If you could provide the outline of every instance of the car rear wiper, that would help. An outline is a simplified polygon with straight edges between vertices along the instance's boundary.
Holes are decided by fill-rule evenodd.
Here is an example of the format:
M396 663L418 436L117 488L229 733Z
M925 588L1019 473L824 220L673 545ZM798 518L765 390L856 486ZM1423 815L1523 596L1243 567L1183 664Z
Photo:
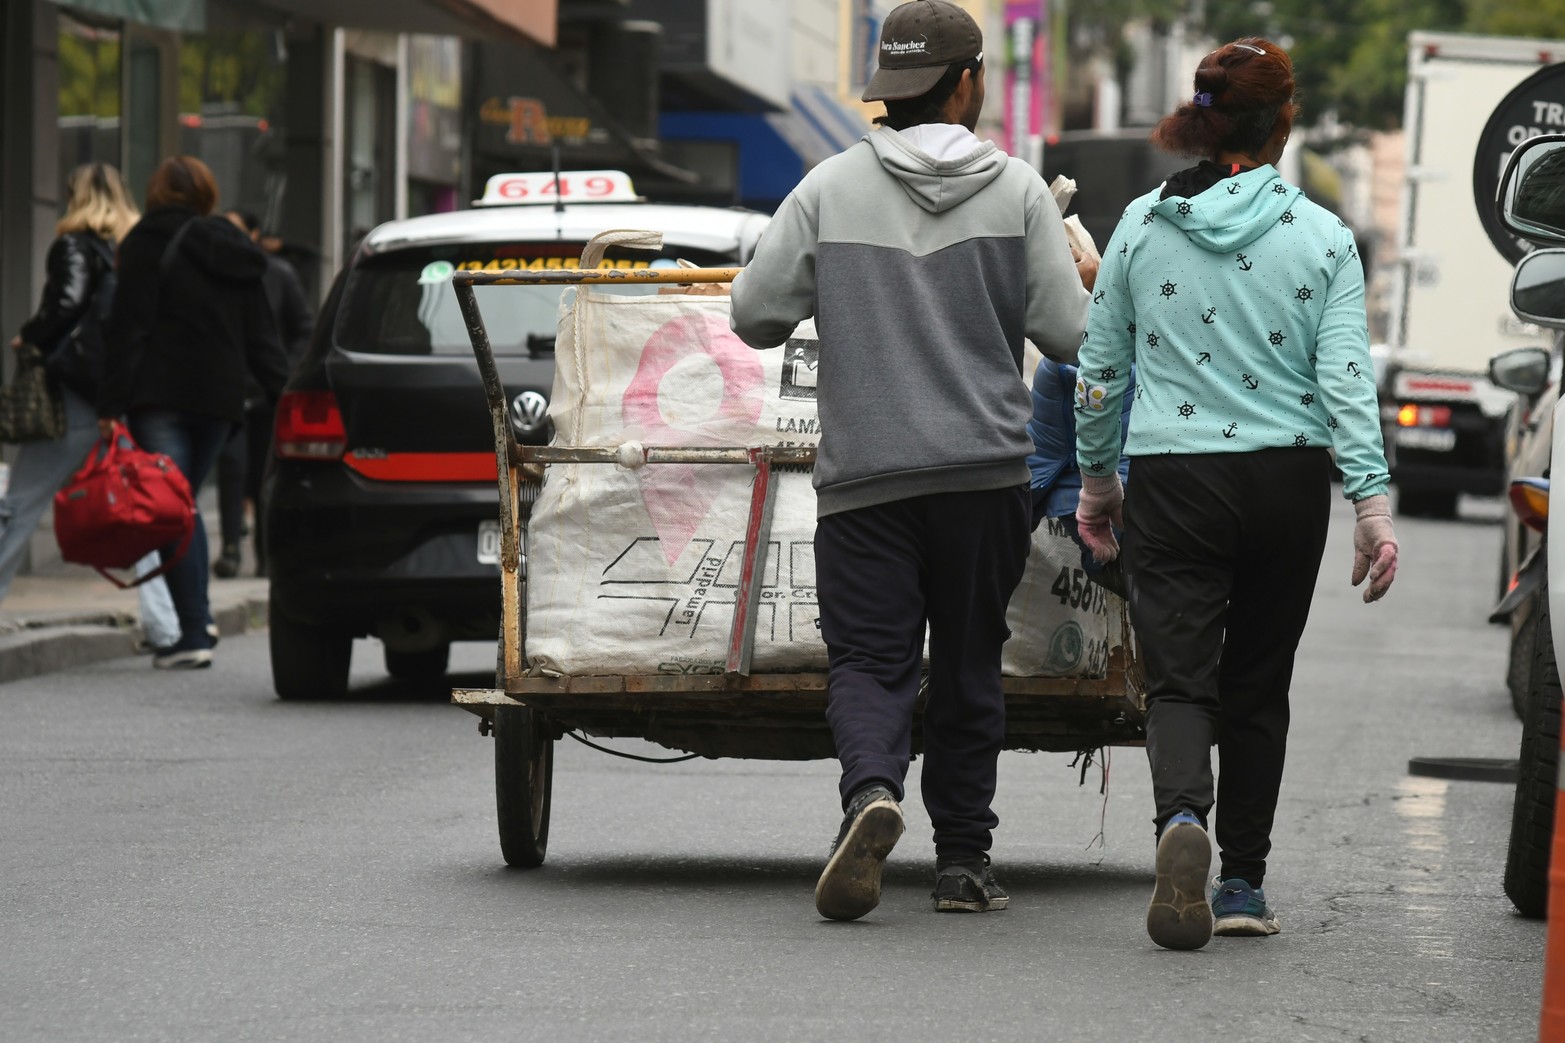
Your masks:
M554 354L556 345L556 336L551 334L528 333L526 341L526 345L531 356L535 357Z

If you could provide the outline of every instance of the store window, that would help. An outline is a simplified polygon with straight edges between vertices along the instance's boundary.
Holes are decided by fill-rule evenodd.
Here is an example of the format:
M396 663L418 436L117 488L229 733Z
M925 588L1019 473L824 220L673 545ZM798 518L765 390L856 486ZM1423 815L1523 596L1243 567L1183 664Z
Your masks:
M227 5L210 5L207 32L183 36L179 50L179 152L199 156L212 170L219 184L219 208L252 211L267 229L277 227L286 180L283 123L287 84L287 52L283 27L256 21Z
M408 112L407 117L408 134L407 163L409 216L454 210L459 206L458 187L461 181L461 158L462 42L456 38L413 35L407 41Z
M59 69L58 119L59 135L59 175L61 188L74 167L87 162L103 162L118 165L121 161L121 36L118 30L92 24L60 12L58 41Z

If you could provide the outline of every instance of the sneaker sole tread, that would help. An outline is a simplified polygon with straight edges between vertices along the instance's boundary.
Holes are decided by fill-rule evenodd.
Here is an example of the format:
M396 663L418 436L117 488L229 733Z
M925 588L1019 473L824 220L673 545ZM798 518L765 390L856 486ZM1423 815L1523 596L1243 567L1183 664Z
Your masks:
M1006 908L1009 901L1008 897L984 901L966 901L958 899L936 899L934 904L936 912L971 912L975 913L1002 910Z
M905 829L902 813L894 801L882 799L871 803L862 810L829 860L819 879L815 894L816 907L821 916L835 920L854 920L863 916L879 905L883 864Z
M1241 937L1269 936L1280 932L1280 921L1274 917L1268 919L1246 915L1228 915L1216 919L1213 926L1213 935Z
M1211 845L1205 831L1195 824L1178 823L1166 828L1157 848L1155 890L1145 915L1148 936L1161 947L1177 950L1199 949L1208 942L1213 932L1213 916L1206 889L1211 860Z

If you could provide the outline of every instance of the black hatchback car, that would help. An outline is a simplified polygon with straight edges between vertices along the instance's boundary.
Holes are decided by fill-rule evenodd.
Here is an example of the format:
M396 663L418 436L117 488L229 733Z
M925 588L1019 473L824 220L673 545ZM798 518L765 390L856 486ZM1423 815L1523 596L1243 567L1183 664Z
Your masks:
M625 201L628 178L595 171L614 185L605 202L554 202L548 175L515 175L492 181L486 199L516 203L387 223L370 233L333 284L312 345L278 404L273 459L263 489L270 582L269 634L275 691L283 699L331 697L345 692L353 639L371 635L383 642L386 668L394 678L433 678L445 673L453 640L495 640L500 618L496 465L488 411L450 277L458 269L506 270L573 268L587 239L607 229L636 228L663 232L662 253L611 249L601 266L669 265L679 257L703 266L743 265L769 218L749 211ZM554 372L553 345L561 288L497 286L477 288L478 299L510 401L513 427L523 442L545 444L553 434L546 411ZM587 175L565 175L561 186L589 196Z

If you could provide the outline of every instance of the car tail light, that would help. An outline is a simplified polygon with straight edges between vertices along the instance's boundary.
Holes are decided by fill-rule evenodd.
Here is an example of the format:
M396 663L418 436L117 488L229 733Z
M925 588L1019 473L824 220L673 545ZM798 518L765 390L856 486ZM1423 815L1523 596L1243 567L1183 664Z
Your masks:
M1550 480L1541 478L1520 478L1512 481L1509 490L1509 497L1514 510L1519 519L1530 528L1542 532L1546 530L1549 506Z
M1446 428L1450 426L1452 411L1449 406L1431 405L1403 404L1397 411L1397 422L1400 427L1421 427Z
M279 457L293 459L336 460L343 455L347 447L346 432L341 413L333 393L329 391L298 391L285 393L278 402L274 438L275 451Z

